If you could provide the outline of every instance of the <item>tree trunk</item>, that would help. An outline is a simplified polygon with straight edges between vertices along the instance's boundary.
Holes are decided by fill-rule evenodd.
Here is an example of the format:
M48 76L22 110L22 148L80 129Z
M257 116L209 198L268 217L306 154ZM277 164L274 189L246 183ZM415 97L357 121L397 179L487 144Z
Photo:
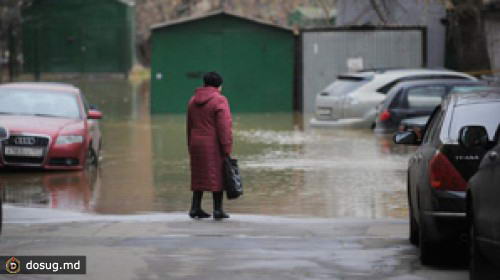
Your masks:
M449 14L448 19L449 24L448 27L447 50L448 55L447 60L447 67L461 71L475 71L488 70L491 68L487 49L487 44L484 29L484 23L482 19L481 11L482 5L481 1L475 0L471 0L463 2L462 6L456 6L454 12Z

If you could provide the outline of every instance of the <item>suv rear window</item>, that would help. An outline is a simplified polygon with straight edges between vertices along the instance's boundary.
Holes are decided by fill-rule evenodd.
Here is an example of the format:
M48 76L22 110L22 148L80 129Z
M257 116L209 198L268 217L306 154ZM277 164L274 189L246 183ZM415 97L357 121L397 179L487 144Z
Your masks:
M361 77L349 76L338 76L338 78L330 85L324 90L322 91L329 94L336 95L343 95L353 91L365 84L369 79Z
M470 125L477 125L484 126L487 130L490 140L494 139L496 131L500 123L500 102L491 102L493 103L470 104L457 106L454 110L449 134L450 138L455 141L458 140L459 131L462 127Z

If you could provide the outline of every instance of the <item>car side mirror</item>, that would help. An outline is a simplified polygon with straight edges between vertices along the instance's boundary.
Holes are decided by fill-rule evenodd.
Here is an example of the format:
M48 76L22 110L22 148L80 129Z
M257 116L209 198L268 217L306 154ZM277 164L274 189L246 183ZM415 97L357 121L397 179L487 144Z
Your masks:
M5 140L9 138L9 132L6 128L2 127L0 127L0 141L1 141Z
M393 139L393 140L395 144L412 145L419 145L421 144L421 140L419 140L417 134L413 131L399 131L394 134Z
M460 129L459 134L459 138L458 140L460 145L465 148L468 149L479 147L487 148L489 144L488 134L486 128L482 126L465 126Z
M88 111L87 118L90 119L102 119L103 115L102 112L101 112L97 110L92 110L92 109Z

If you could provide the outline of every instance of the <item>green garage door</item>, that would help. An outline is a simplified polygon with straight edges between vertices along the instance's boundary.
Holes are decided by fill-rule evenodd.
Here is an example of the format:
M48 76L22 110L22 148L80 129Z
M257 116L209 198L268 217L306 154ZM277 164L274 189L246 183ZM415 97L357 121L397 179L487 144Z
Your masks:
M195 88L202 86L202 77L204 72L220 69L222 64L221 43L221 33L209 33L205 34L199 33L197 34L181 34L175 37L167 38L166 44L177 51L169 51L169 47L158 50L162 54L157 59L160 61L153 61L153 69L155 69L152 75L155 80L158 96L153 105L155 111L164 112L183 112L192 93ZM200 38L196 45L190 41L193 37ZM204 54L199 55L194 58L192 54Z
M288 112L293 111L294 37L291 31L270 27L257 23L235 18L225 15L220 15L200 20L157 29L153 33L152 80L152 99L151 109L153 113L180 113L185 112L187 103L195 88L201 86L203 73L210 71L218 71L224 77L223 94L228 96L233 112Z

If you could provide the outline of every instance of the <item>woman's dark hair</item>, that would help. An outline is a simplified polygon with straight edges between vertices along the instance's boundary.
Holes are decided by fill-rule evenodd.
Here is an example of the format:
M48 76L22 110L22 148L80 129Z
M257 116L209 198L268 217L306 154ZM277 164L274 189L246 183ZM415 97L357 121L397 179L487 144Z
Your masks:
M214 72L207 72L203 77L204 85L207 86L218 87L223 84L223 79L218 73Z

